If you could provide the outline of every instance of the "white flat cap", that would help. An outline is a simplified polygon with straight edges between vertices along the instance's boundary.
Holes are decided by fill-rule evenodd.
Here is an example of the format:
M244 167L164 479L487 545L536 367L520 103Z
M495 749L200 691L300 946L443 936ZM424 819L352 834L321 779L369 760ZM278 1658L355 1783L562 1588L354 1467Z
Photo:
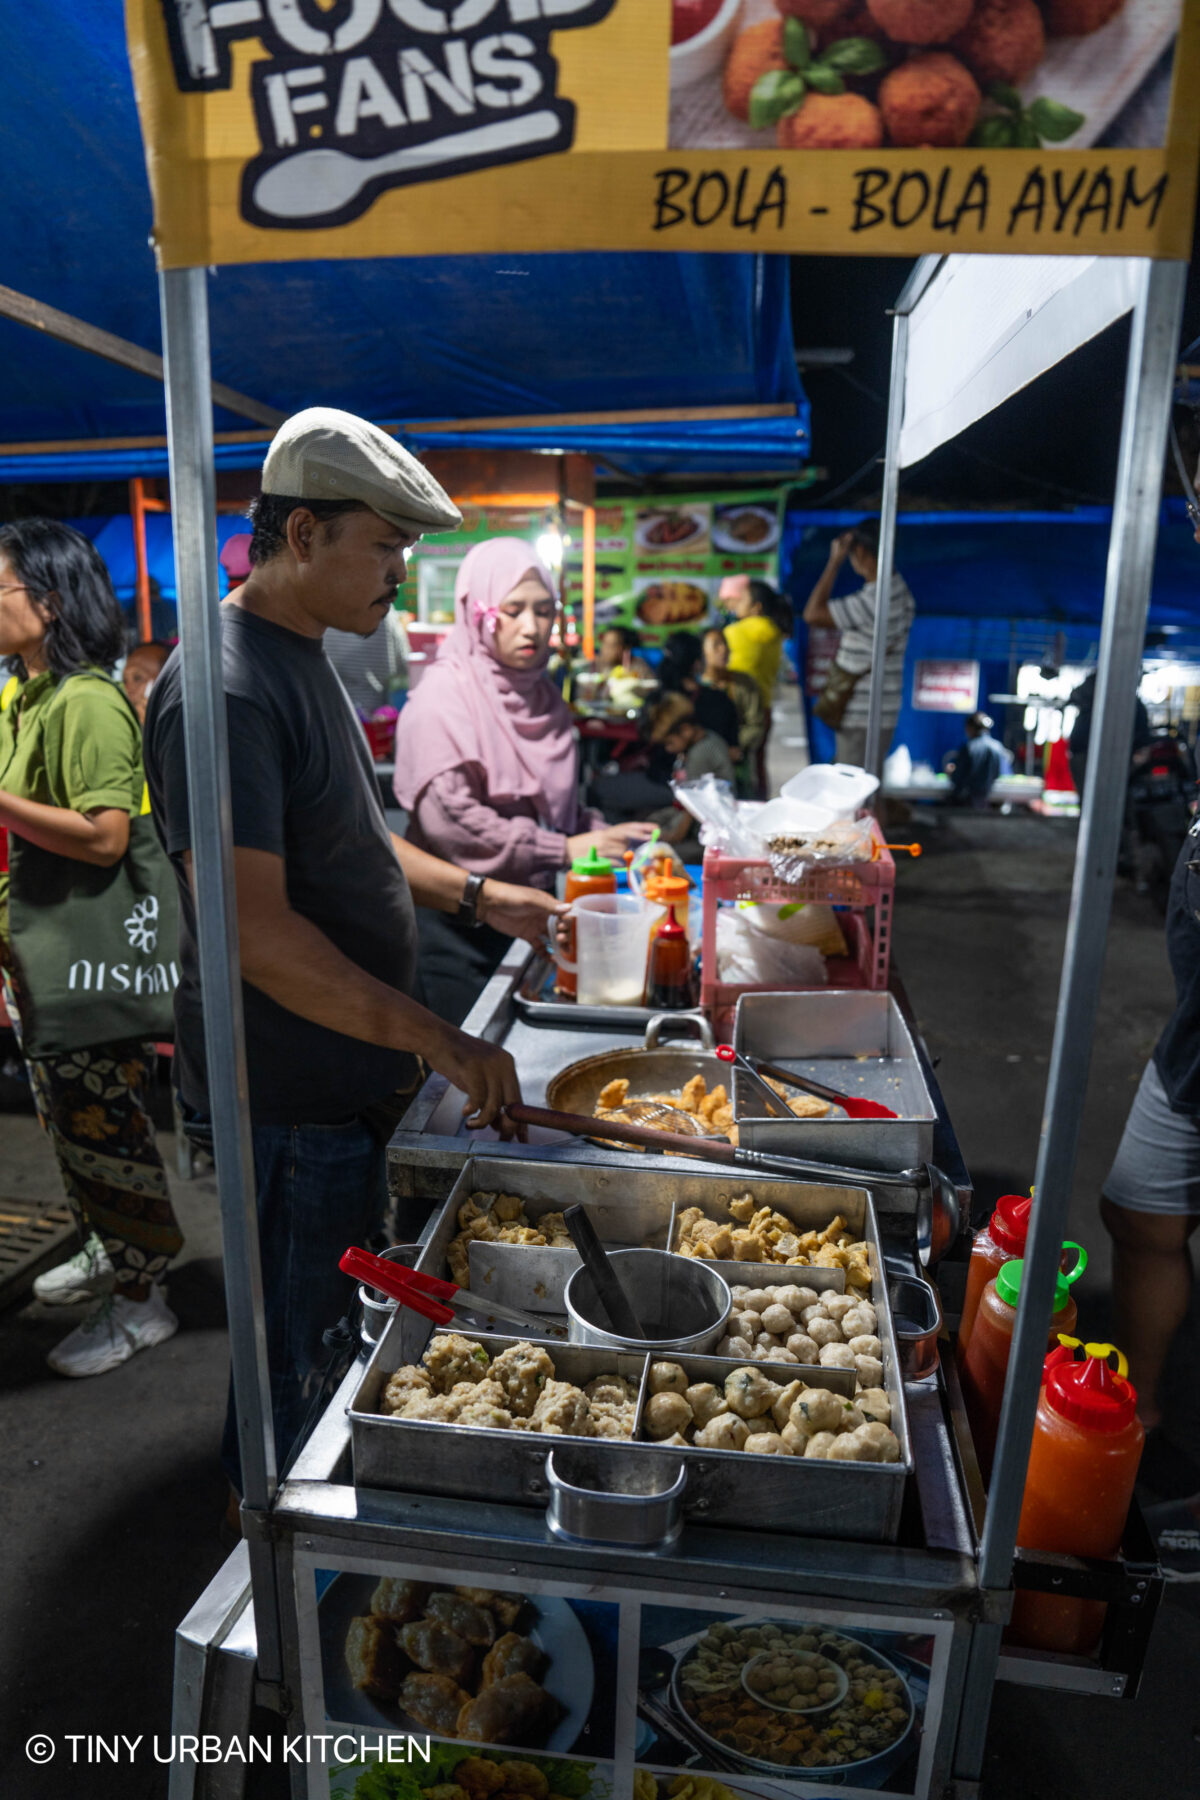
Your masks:
M377 426L348 412L315 406L295 414L282 424L271 444L262 471L263 493L309 500L354 500L362 503L398 528L414 534L455 530L462 522L461 513L434 477L404 447Z

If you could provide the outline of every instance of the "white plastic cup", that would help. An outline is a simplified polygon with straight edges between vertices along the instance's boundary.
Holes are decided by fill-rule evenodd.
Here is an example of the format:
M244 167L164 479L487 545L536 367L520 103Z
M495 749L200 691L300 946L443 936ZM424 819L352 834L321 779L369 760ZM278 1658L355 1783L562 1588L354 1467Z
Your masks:
M641 1005L644 999L651 928L664 909L637 897L623 894L584 895L573 902L569 914L550 918L551 946L561 968L576 974L576 1003L593 1006ZM572 961L564 954L558 932L563 916L572 919L575 929L576 960Z

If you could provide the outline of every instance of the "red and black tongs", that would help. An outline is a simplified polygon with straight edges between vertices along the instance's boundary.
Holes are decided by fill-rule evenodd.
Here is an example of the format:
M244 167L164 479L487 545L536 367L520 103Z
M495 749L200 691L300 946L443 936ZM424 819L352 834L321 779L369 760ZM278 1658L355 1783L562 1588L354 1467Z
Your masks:
M494 1318L518 1325L526 1333L543 1337L566 1337L565 1328L544 1317L535 1317L478 1296L450 1281L434 1277L355 1247L349 1247L340 1258L339 1266L345 1273L395 1298L399 1304L441 1326L458 1322L460 1312L468 1312L482 1319Z
M783 1110L787 1105L765 1084L764 1076L796 1088L842 1109L850 1119L896 1119L899 1115L881 1103L865 1098L845 1094L773 1063L746 1057L729 1045L719 1045L715 1051L719 1059L743 1069L772 1104L769 1110Z

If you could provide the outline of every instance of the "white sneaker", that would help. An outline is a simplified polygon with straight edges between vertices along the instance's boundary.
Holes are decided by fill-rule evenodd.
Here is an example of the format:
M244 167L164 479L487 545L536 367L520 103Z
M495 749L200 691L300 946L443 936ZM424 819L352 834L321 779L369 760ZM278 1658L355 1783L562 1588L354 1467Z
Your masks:
M128 1360L138 1351L152 1347L169 1339L178 1329L178 1320L167 1306L158 1287L154 1285L146 1302L132 1302L116 1294L102 1299L75 1330L66 1337L46 1358L51 1369L64 1376L83 1377L109 1372Z
M99 1298L112 1290L114 1283L114 1268L98 1234L91 1233L80 1251L66 1262L38 1276L32 1285L35 1298L47 1305L72 1305Z

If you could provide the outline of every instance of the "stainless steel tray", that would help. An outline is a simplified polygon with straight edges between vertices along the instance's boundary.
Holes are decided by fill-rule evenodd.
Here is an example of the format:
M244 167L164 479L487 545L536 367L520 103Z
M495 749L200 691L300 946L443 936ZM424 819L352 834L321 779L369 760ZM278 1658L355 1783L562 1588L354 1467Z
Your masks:
M912 1468L911 1442L874 1207L866 1190L774 1181L762 1184L763 1198L803 1229L823 1226L838 1212L869 1247L884 1374L902 1459L895 1465L834 1463L696 1450L667 1450L647 1442L622 1443L448 1427L390 1418L374 1412L389 1374L407 1362L418 1360L433 1329L417 1316L399 1311L374 1353L349 1410L356 1484L465 1497L485 1491L499 1500L543 1506L548 1498L544 1455L551 1446L565 1479L606 1492L643 1492L661 1482L647 1483L645 1459L687 1464L684 1517L717 1525L888 1543L897 1537L905 1479ZM475 1191L518 1194L531 1217L578 1202L588 1204L603 1240L616 1244L666 1240L677 1207L698 1205L713 1217L723 1216L722 1200L759 1184L731 1179L727 1171L643 1170L477 1156L466 1159L453 1192L428 1227L419 1267L442 1276L460 1205ZM833 1274L835 1287L842 1271L786 1270L780 1265L734 1264L734 1277L750 1283ZM847 1377L843 1371L763 1364L784 1379L803 1378L845 1392ZM677 1360L700 1380L736 1366L725 1358L681 1356ZM588 1350L588 1376L616 1367L613 1352ZM567 1368L568 1347L546 1343L558 1367ZM513 1247L514 1257L545 1255L535 1247ZM515 1340L470 1333L499 1348Z
M532 1024L566 1024L579 1027L593 1026L610 1030L643 1029L657 1010L646 1006L581 1006L574 998L556 993L557 963L547 951L537 951L533 955L513 992L513 1004L516 1011Z
M901 1115L897 1120L851 1120L840 1112L821 1119L771 1118L750 1084L736 1071L732 1083L740 1143L747 1148L886 1171L912 1167L931 1159L937 1114L911 1034L894 997L886 991L824 990L742 995L736 1006L733 1045L745 1055L779 1063L825 1085L885 1104Z

